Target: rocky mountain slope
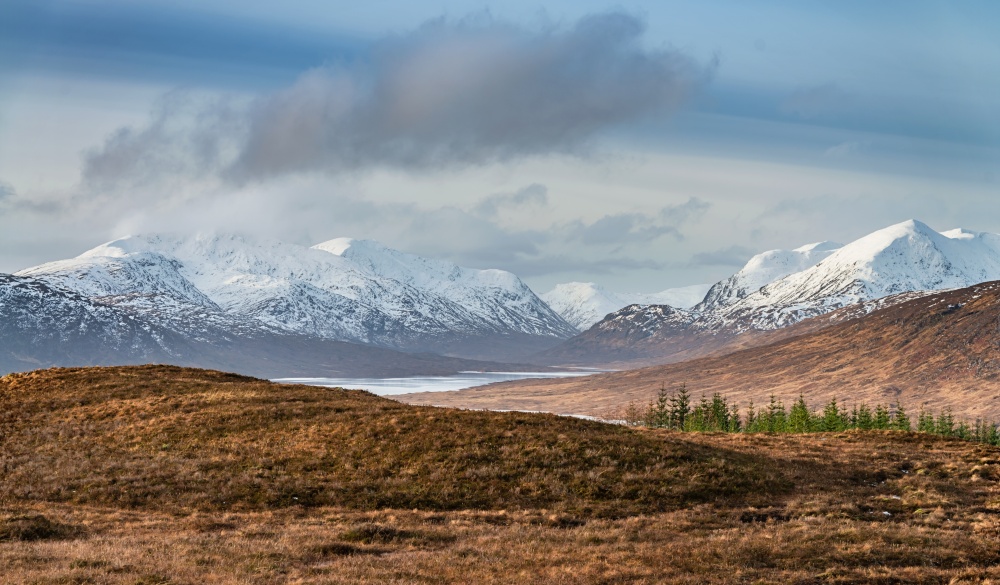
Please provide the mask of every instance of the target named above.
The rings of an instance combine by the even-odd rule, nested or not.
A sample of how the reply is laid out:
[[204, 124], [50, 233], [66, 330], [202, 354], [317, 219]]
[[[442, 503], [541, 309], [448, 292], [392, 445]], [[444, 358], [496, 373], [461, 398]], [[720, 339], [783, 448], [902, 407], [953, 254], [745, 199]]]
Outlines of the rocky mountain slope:
[[[938, 233], [920, 221], [910, 220], [875, 232], [844, 246], [827, 243], [815, 244], [790, 251], [773, 251], [754, 256], [738, 274], [713, 286], [702, 302], [688, 310], [669, 307], [630, 305], [608, 316], [588, 331], [541, 355], [538, 360], [548, 363], [607, 363], [643, 361], [665, 363], [710, 354], [730, 345], [736, 337], [774, 340], [774, 336], [759, 336], [763, 332], [779, 330], [807, 319], [866, 301], [887, 298], [902, 301], [931, 291], [963, 287], [1000, 278], [1000, 235], [959, 230]], [[870, 309], [885, 303], [860, 305]]]

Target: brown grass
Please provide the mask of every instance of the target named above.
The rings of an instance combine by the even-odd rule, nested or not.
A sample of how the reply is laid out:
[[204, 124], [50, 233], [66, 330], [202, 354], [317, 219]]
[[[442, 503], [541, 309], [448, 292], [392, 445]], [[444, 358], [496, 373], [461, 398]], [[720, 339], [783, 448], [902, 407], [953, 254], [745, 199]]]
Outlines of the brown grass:
[[909, 433], [879, 432], [793, 436], [690, 434], [631, 429], [545, 415], [465, 412], [404, 406], [359, 393], [277, 385], [223, 374], [167, 368], [53, 371], [5, 380], [1, 383], [0, 470], [0, 583], [733, 583], [970, 583], [1000, 581], [1000, 449]]
[[[950, 408], [957, 418], [1000, 420], [1000, 346], [997, 342], [997, 324], [1000, 319], [1000, 284], [987, 283], [973, 287], [937, 293], [881, 310], [865, 316], [764, 346], [672, 364], [584, 377], [507, 382], [452, 392], [402, 395], [396, 398], [411, 403], [454, 407], [542, 411], [602, 416], [633, 401], [644, 403], [654, 398], [661, 385], [674, 386], [684, 383], [694, 398], [719, 392], [744, 408], [750, 400], [759, 406], [772, 394], [788, 406], [802, 394], [811, 408], [817, 410], [834, 398], [844, 405], [902, 404], [913, 415], [923, 408], [936, 413]], [[808, 332], [816, 323], [802, 323], [794, 329]]]
[[356, 509], [411, 508], [435, 510], [472, 509], [553, 508], [593, 516], [621, 516], [667, 510], [689, 502], [751, 497], [760, 490], [781, 490], [783, 480], [749, 454], [736, 454], [675, 438], [659, 439], [612, 425], [540, 414], [471, 412], [408, 406], [363, 392], [271, 383], [234, 375], [161, 366], [125, 368], [69, 369], [6, 376], [0, 387], [0, 501], [42, 501], [166, 510], [261, 510], [292, 506], [342, 506]]

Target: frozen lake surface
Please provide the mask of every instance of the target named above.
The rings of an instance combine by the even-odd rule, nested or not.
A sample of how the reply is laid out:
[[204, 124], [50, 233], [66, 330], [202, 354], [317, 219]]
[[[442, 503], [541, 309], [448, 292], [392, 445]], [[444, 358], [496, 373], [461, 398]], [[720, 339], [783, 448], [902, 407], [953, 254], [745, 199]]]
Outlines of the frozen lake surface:
[[293, 383], [327, 387], [340, 387], [354, 389], [362, 389], [381, 396], [421, 392], [453, 391], [492, 383], [533, 378], [553, 378], [586, 376], [598, 373], [603, 370], [585, 369], [548, 372], [465, 372], [449, 376], [422, 376], [398, 378], [283, 378], [273, 380], [280, 383]]

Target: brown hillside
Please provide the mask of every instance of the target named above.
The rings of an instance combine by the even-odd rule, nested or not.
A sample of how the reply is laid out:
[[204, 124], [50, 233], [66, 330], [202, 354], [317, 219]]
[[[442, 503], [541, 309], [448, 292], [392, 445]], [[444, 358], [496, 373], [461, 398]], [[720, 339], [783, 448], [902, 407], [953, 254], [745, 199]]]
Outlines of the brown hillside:
[[451, 393], [415, 394], [399, 398], [410, 402], [474, 408], [507, 409], [602, 415], [632, 400], [647, 402], [661, 385], [673, 386], [684, 382], [694, 396], [719, 392], [744, 405], [751, 399], [759, 404], [773, 394], [788, 404], [801, 393], [814, 408], [834, 398], [848, 404], [861, 402], [894, 404], [901, 403], [914, 413], [922, 406], [935, 411], [951, 407], [959, 417], [1000, 419], [1000, 283], [987, 283], [973, 287], [931, 295], [892, 306], [863, 317], [761, 347], [750, 348], [719, 357], [701, 358], [680, 363], [581, 378], [503, 383]]
[[735, 496], [779, 487], [778, 479], [755, 471], [757, 461], [692, 445], [680, 439], [659, 440], [616, 426], [549, 415], [458, 411], [406, 405], [359, 391], [279, 384], [230, 374], [165, 366], [43, 370], [0, 377], [0, 502], [40, 501], [164, 510], [266, 509], [289, 506], [339, 506], [351, 508], [488, 509], [551, 508], [614, 516], [661, 511], [685, 502]]
[[999, 580], [1000, 449], [914, 433], [878, 432], [791, 436], [688, 434], [630, 428], [540, 414], [456, 411], [404, 405], [360, 392], [278, 384], [218, 372], [151, 366], [40, 371], [0, 378], [0, 583], [200, 584], [205, 583], [328, 583], [366, 585], [387, 583], [634, 584], [677, 583], [979, 583]]

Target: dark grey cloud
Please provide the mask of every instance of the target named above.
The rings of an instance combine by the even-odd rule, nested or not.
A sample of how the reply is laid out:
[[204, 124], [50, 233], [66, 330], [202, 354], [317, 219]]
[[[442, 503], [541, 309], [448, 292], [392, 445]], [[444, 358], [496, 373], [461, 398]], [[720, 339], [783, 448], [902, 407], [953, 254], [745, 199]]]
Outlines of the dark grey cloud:
[[584, 17], [572, 26], [532, 31], [487, 17], [433, 21], [412, 32], [375, 43], [365, 58], [308, 71], [291, 87], [259, 98], [239, 109], [232, 102], [168, 104], [143, 128], [122, 128], [85, 158], [84, 181], [102, 186], [144, 184], [156, 172], [169, 176], [215, 172], [236, 184], [302, 172], [342, 173], [377, 168], [432, 170], [485, 164], [553, 153], [583, 153], [592, 137], [619, 124], [675, 109], [710, 77], [713, 68], [700, 66], [678, 50], [643, 46], [644, 23], [637, 16], [614, 12]]
[[703, 215], [711, 205], [706, 202], [694, 197], [682, 204], [663, 207], [657, 214], [652, 216], [641, 213], [630, 213], [608, 214], [589, 224], [579, 221], [573, 223], [570, 227], [568, 235], [588, 245], [621, 245], [633, 243], [646, 243], [668, 235], [679, 241], [684, 237], [680, 229], [682, 225]]
[[591, 224], [577, 222], [573, 230], [575, 237], [587, 245], [618, 245], [626, 243], [647, 242], [657, 239], [666, 235], [670, 235], [678, 239], [682, 237], [678, 229], [671, 225], [660, 224], [650, 217], [640, 213], [607, 214]]
[[716, 266], [741, 267], [758, 252], [748, 247], [738, 245], [733, 245], [726, 248], [705, 252], [695, 253], [688, 264], [690, 267], [705, 266]]
[[233, 100], [215, 96], [207, 97], [176, 91], [167, 94], [160, 99], [148, 124], [141, 128], [123, 127], [106, 137], [104, 144], [85, 153], [82, 177], [84, 184], [95, 190], [103, 192], [117, 188], [140, 189], [155, 187], [159, 189], [183, 188], [187, 182], [216, 173], [227, 162], [226, 155], [238, 147], [238, 137], [245, 123], [244, 112]]
[[495, 217], [502, 208], [518, 208], [530, 205], [545, 207], [548, 203], [548, 188], [544, 185], [535, 183], [511, 193], [498, 193], [484, 198], [477, 203], [473, 210], [475, 214], [487, 217]]

